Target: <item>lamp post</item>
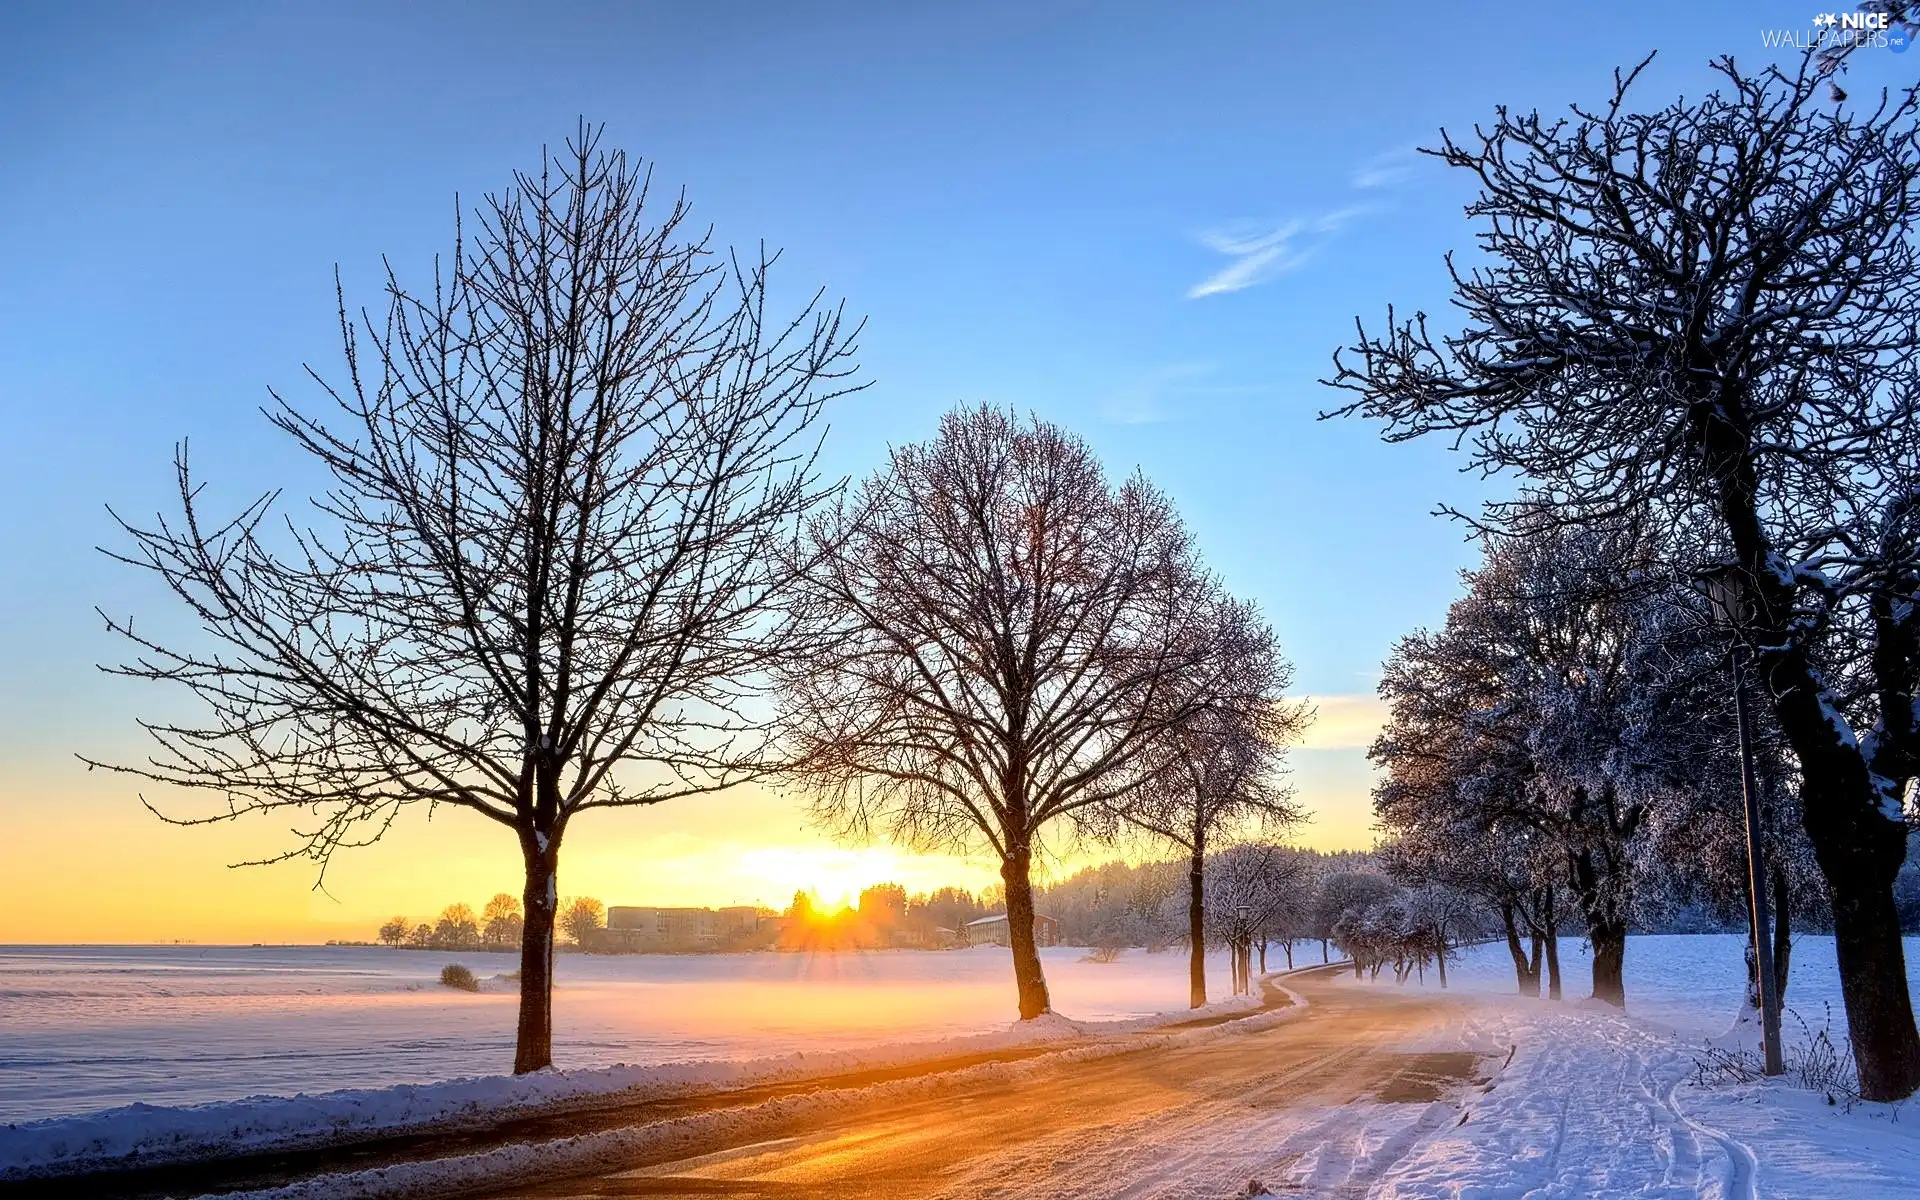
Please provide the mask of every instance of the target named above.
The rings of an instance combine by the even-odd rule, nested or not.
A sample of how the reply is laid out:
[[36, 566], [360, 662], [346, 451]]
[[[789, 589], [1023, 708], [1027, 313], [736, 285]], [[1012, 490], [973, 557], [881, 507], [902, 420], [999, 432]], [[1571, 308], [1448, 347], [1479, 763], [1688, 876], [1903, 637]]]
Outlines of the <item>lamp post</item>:
[[1737, 568], [1725, 568], [1710, 579], [1707, 592], [1715, 622], [1733, 632], [1729, 650], [1740, 755], [1750, 892], [1750, 917], [1761, 1006], [1764, 1073], [1771, 1076], [1784, 1073], [1780, 1040], [1780, 1002], [1773, 964], [1771, 919], [1752, 746], [1751, 723], [1745, 680], [1746, 653], [1741, 634], [1747, 612], [1747, 593]]
[[[1250, 991], [1250, 952], [1251, 932], [1248, 925], [1252, 906], [1240, 903], [1236, 908], [1236, 930], [1240, 933], [1230, 953], [1234, 982], [1234, 994], [1238, 995]], [[1243, 953], [1242, 945], [1248, 947]]]

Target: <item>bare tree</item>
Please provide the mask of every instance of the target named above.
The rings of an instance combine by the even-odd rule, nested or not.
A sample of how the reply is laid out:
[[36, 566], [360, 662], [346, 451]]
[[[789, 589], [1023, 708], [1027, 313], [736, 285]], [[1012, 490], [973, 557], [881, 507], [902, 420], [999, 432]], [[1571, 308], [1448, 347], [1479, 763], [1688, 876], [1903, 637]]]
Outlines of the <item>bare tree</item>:
[[477, 919], [470, 906], [463, 903], [454, 903], [443, 910], [435, 925], [433, 939], [435, 947], [445, 949], [467, 949], [476, 946], [480, 939], [480, 929]]
[[1223, 597], [1213, 603], [1214, 652], [1220, 661], [1206, 682], [1214, 691], [1199, 697], [1191, 716], [1163, 736], [1159, 767], [1142, 788], [1113, 807], [1118, 819], [1181, 847], [1188, 856], [1188, 919], [1190, 1006], [1197, 1008], [1207, 1004], [1205, 952], [1207, 934], [1205, 870], [1208, 854], [1237, 831], [1258, 825], [1271, 833], [1304, 819], [1280, 773], [1284, 753], [1313, 719], [1309, 705], [1282, 697], [1292, 678], [1292, 667], [1281, 655], [1272, 632], [1251, 605]]
[[[1451, 272], [1464, 330], [1436, 341], [1421, 316], [1360, 340], [1331, 382], [1359, 396], [1339, 411], [1381, 419], [1394, 440], [1437, 433], [1467, 446], [1482, 469], [1531, 475], [1555, 500], [1525, 516], [1582, 524], [1629, 511], [1696, 527], [1746, 583], [1750, 603], [1743, 631], [1803, 780], [1803, 820], [1829, 887], [1850, 1037], [1866, 1097], [1896, 1100], [1920, 1086], [1920, 1053], [1891, 886], [1907, 851], [1903, 801], [1920, 765], [1920, 603], [1920, 395], [1912, 353], [1920, 344], [1920, 270], [1912, 238], [1920, 199], [1919, 94], [1910, 90], [1856, 107], [1830, 105], [1818, 51], [1790, 71], [1745, 72], [1721, 59], [1719, 91], [1644, 113], [1629, 105], [1635, 71], [1619, 77], [1609, 103], [1558, 120], [1499, 110], [1491, 126], [1460, 142], [1447, 135], [1433, 154], [1477, 179], [1485, 266]], [[1509, 528], [1518, 513], [1495, 504], [1487, 522]]]
[[590, 897], [578, 897], [568, 901], [562, 906], [559, 918], [560, 928], [576, 946], [586, 948], [596, 934], [605, 924], [605, 906], [600, 900]]
[[523, 854], [525, 885], [516, 1072], [551, 1063], [551, 974], [560, 846], [575, 817], [590, 810], [712, 794], [768, 773], [767, 743], [747, 705], [780, 639], [770, 636], [770, 600], [786, 588], [796, 521], [821, 494], [813, 466], [821, 404], [847, 385], [851, 334], [817, 294], [790, 321], [767, 321], [767, 255], [742, 262], [689, 229], [685, 197], [653, 203], [646, 173], [584, 125], [573, 141], [479, 207], [476, 237], [457, 236], [451, 260], [426, 291], [408, 290], [389, 268], [385, 314], [352, 316], [340, 294], [344, 382], [310, 373], [332, 407], [312, 413], [277, 395], [267, 418], [332, 476], [308, 523], [277, 518], [272, 494], [225, 520], [207, 515], [183, 447], [176, 460], [181, 513], [145, 529], [122, 521], [133, 548], [114, 557], [152, 571], [184, 604], [205, 638], [163, 642], [128, 618], [107, 618], [136, 656], [119, 673], [183, 686], [207, 713], [199, 723], [146, 722], [157, 747], [148, 760], [115, 769], [221, 797], [214, 812], [164, 818], [191, 825], [260, 813], [301, 815], [295, 847], [269, 861], [305, 856], [324, 866], [338, 849], [377, 840], [408, 805], [457, 805], [510, 828]]
[[889, 464], [836, 511], [813, 521], [799, 555], [821, 561], [791, 601], [812, 654], [781, 674], [782, 712], [799, 764], [794, 783], [811, 796], [821, 819], [845, 833], [866, 834], [877, 824], [897, 839], [920, 845], [984, 842], [1000, 860], [1022, 1019], [1049, 1011], [1048, 991], [1033, 938], [1032, 859], [1050, 825], [1128, 794], [1145, 774], [1158, 735], [1187, 718], [1217, 667], [1204, 615], [1214, 584], [1196, 565], [1188, 535], [1165, 498], [1138, 476], [1112, 487], [1086, 444], [1051, 425], [983, 407], [948, 413], [935, 440], [894, 450]]
[[379, 938], [382, 943], [389, 946], [399, 946], [406, 938], [409, 931], [409, 924], [406, 916], [396, 916], [383, 924], [379, 930]]
[[481, 915], [483, 938], [489, 948], [502, 948], [515, 945], [520, 941], [524, 927], [522, 903], [519, 898], [505, 892], [497, 894], [489, 900]]

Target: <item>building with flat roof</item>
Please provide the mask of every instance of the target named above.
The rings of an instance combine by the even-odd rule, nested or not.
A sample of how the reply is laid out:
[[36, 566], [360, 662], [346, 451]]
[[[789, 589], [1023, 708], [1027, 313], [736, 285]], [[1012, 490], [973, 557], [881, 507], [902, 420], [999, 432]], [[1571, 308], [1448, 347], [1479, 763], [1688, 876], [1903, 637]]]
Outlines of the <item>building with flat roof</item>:
[[[976, 945], [991, 943], [1002, 946], [1010, 946], [1009, 922], [1006, 914], [997, 914], [968, 922], [963, 931], [967, 944]], [[1057, 944], [1057, 922], [1053, 918], [1040, 914], [1034, 914], [1034, 934], [1036, 945], [1049, 948]]]
[[752, 906], [731, 906], [719, 909], [684, 907], [615, 906], [608, 909], [604, 940], [610, 949], [645, 951], [687, 951], [714, 950], [749, 937], [759, 930], [759, 910]]

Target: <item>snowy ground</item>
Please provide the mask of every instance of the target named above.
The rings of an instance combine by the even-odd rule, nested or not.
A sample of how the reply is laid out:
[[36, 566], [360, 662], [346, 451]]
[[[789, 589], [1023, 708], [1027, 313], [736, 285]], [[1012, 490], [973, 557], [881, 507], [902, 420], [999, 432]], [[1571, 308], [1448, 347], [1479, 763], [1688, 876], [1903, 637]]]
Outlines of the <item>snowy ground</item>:
[[[1699, 1041], [1725, 1030], [1742, 994], [1738, 937], [1633, 937], [1627, 955], [1628, 1013], [1515, 999], [1504, 946], [1474, 947], [1453, 968], [1445, 1018], [1402, 1049], [1416, 1054], [1465, 1048], [1486, 1056], [1487, 1081], [1441, 1103], [1368, 1102], [1260, 1113], [1111, 1168], [1164, 1174], [1169, 1161], [1243, 1165], [1276, 1196], [1342, 1194], [1406, 1197], [1830, 1196], [1843, 1178], [1850, 1200], [1920, 1194], [1920, 1106], [1839, 1108], [1784, 1084], [1699, 1087], [1690, 1082]], [[494, 1070], [507, 1058], [513, 998], [505, 991], [469, 997], [431, 983], [447, 956], [367, 950], [166, 950], [16, 950], [0, 955], [0, 1100], [16, 1119], [137, 1099], [175, 1103], [427, 1080]], [[219, 1126], [268, 1144], [349, 1118], [408, 1125], [441, 1111], [456, 1118], [529, 1092], [520, 1101], [648, 1087], [700, 1087], [809, 1074], [1008, 1044], [1009, 967], [1004, 950], [970, 952], [563, 959], [556, 1003], [558, 1056], [570, 1067], [626, 1062], [640, 1067], [281, 1101], [251, 1101], [196, 1110], [125, 1109], [97, 1118], [0, 1126], [0, 1172], [29, 1158], [87, 1153], [86, 1139], [102, 1135], [101, 1151], [134, 1135]], [[1064, 948], [1047, 955], [1057, 1009], [1083, 1019], [1113, 1020], [1172, 1010], [1184, 999], [1184, 957], [1136, 952], [1102, 965]], [[1830, 1001], [1835, 1040], [1843, 1040], [1830, 940], [1799, 939], [1788, 1003], [1818, 1028]], [[1562, 948], [1568, 999], [1586, 994], [1588, 959], [1571, 938]], [[1188, 1195], [1203, 1169], [1193, 1165], [1187, 1186], [1141, 1186], [1138, 1195]], [[1083, 1034], [1063, 1022], [1034, 1034], [1067, 1040]], [[1920, 939], [1908, 940], [1909, 975], [1920, 976]], [[1390, 979], [1347, 987], [1400, 992]], [[463, 956], [485, 976], [485, 958]]]
[[[1457, 1200], [1661, 1197], [1774, 1198], [1807, 1200], [1844, 1194], [1851, 1200], [1883, 1200], [1920, 1195], [1920, 1108], [1863, 1104], [1846, 1111], [1784, 1081], [1736, 1086], [1697, 1086], [1693, 1045], [1655, 1024], [1587, 1005], [1489, 999], [1449, 1029], [1436, 1031], [1411, 1050], [1470, 1048], [1489, 1056], [1490, 1079], [1461, 1098], [1459, 1116], [1415, 1142], [1367, 1195], [1398, 1198], [1450, 1197]], [[1424, 1106], [1378, 1105], [1364, 1118], [1383, 1141], [1425, 1115]]]
[[[511, 1062], [516, 997], [511, 983], [496, 981], [479, 996], [439, 987], [438, 972], [446, 962], [463, 961], [484, 979], [514, 969], [513, 956], [394, 951], [375, 948], [17, 947], [0, 950], [0, 1121], [18, 1121], [140, 1102], [171, 1105], [437, 1081], [502, 1072]], [[1009, 953], [993, 946], [965, 951], [734, 955], [560, 956], [555, 1001], [555, 1061], [569, 1069], [749, 1058], [852, 1049], [1003, 1029], [1015, 1016]], [[1061, 948], [1043, 952], [1056, 1012], [1099, 1023], [1186, 1008], [1185, 954], [1129, 952], [1110, 964], [1086, 963], [1083, 949]], [[1223, 954], [1209, 968], [1217, 999], [1224, 994], [1228, 977]]]

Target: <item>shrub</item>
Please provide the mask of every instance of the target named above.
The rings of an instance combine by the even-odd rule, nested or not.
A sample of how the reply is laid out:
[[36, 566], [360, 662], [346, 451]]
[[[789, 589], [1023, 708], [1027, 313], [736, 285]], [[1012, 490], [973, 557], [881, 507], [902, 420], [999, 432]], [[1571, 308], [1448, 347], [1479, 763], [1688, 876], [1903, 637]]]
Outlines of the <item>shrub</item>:
[[472, 972], [464, 965], [455, 963], [444, 966], [440, 975], [440, 983], [445, 986], [471, 992], [479, 992], [479, 984]]
[[[1824, 1095], [1827, 1103], [1850, 1110], [1861, 1101], [1856, 1068], [1849, 1050], [1838, 1049], [1831, 1036], [1832, 1015], [1829, 1006], [1822, 1024], [1817, 1029], [1792, 1008], [1783, 1013], [1801, 1025], [1801, 1040], [1783, 1046], [1784, 1078], [1794, 1085]], [[1693, 1082], [1699, 1087], [1764, 1081], [1762, 1056], [1755, 1050], [1706, 1047], [1695, 1052]]]

